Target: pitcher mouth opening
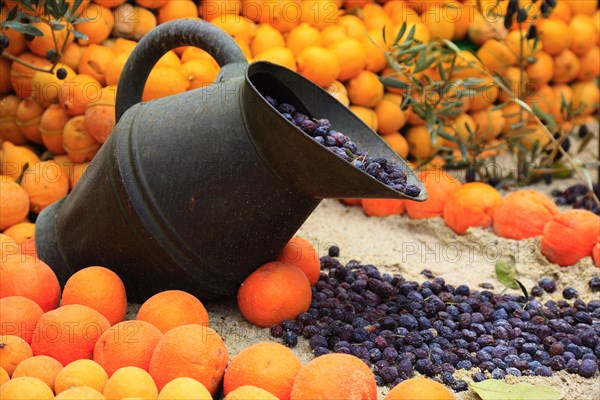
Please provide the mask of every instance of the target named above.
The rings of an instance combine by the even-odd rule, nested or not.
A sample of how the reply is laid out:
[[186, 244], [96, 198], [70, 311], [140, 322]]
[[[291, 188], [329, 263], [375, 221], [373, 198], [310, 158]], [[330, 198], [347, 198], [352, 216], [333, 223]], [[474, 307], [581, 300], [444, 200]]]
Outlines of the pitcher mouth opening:
[[[305, 176], [304, 181], [310, 181], [313, 185], [309, 192], [317, 197], [352, 197], [405, 198], [423, 202], [427, 197], [425, 188], [405, 161], [347, 107], [322, 88], [299, 74], [284, 67], [266, 61], [257, 61], [247, 67], [242, 107], [249, 131], [258, 151], [273, 164], [277, 165], [277, 170], [287, 181], [298, 182], [301, 191], [306, 192], [308, 184], [282, 170], [281, 165], [307, 170], [314, 169], [310, 178]], [[393, 182], [366, 170], [366, 164], [372, 162], [374, 158], [385, 159], [387, 164], [395, 164], [396, 171], [406, 175], [404, 181]], [[296, 116], [303, 121], [309, 120], [320, 124], [321, 119], [331, 122], [326, 132], [321, 134], [296, 120]], [[317, 178], [323, 178], [323, 185], [327, 182], [338, 188], [333, 190], [315, 189]], [[322, 165], [314, 168], [305, 159], [311, 160]], [[355, 189], [348, 190], [350, 181], [356, 181]], [[285, 104], [293, 106], [288, 113], [281, 106]], [[337, 136], [339, 140], [333, 145], [331, 136]], [[333, 175], [329, 180], [321, 176], [325, 173]]]

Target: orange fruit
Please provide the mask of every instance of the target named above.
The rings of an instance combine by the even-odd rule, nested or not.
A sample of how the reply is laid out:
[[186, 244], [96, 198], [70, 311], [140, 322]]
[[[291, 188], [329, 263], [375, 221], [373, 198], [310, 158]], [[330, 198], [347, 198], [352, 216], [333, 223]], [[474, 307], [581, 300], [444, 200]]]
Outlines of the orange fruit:
[[32, 300], [22, 296], [10, 296], [0, 299], [0, 335], [13, 335], [23, 338], [27, 343], [31, 343], [33, 332], [37, 323], [43, 312], [39, 305]]
[[31, 167], [40, 161], [39, 157], [28, 147], [24, 146], [16, 146], [9, 142], [3, 142], [1, 151], [0, 152], [0, 170], [2, 174], [10, 177], [16, 180], [20, 177], [23, 171], [26, 166]]
[[100, 97], [92, 101], [87, 105], [85, 113], [84, 126], [88, 134], [98, 143], [103, 144], [109, 137], [116, 124], [115, 106], [116, 96], [116, 86], [108, 86], [101, 89]]
[[298, 72], [318, 85], [322, 87], [337, 79], [341, 69], [338, 59], [334, 52], [328, 49], [316, 46], [309, 46], [302, 50], [302, 51], [297, 57]]
[[308, 23], [320, 30], [329, 25], [335, 24], [339, 22], [339, 6], [335, 1], [325, 0], [305, 0], [300, 3], [300, 21]]
[[35, 227], [34, 223], [28, 222], [22, 222], [11, 226], [4, 231], [4, 234], [14, 239], [17, 244], [21, 246], [28, 240], [34, 237]]
[[163, 335], [154, 325], [144, 321], [132, 320], [117, 323], [108, 329], [103, 333], [95, 344], [94, 348], [93, 357], [94, 361], [98, 362], [110, 376], [118, 369], [125, 366], [135, 366], [148, 371], [151, 357], [154, 350], [157, 344]]
[[555, 215], [553, 219], [546, 223], [543, 229], [540, 249], [542, 253], [550, 262], [555, 263], [561, 266], [569, 266], [574, 264], [582, 258], [593, 255], [593, 250], [600, 236], [600, 217], [587, 210], [579, 210], [569, 210]]
[[8, 96], [4, 96], [0, 102], [0, 123], [2, 127], [0, 131], [0, 143], [8, 141], [15, 145], [20, 145], [26, 143], [27, 139], [21, 132], [19, 127], [16, 122], [16, 112], [21, 99], [15, 95], [9, 94]]
[[573, 39], [571, 43], [570, 48], [576, 55], [581, 56], [585, 55], [592, 47], [596, 45], [598, 38], [598, 32], [591, 17], [584, 15], [576, 15], [569, 21], [569, 27], [572, 33], [572, 37]]
[[507, 68], [503, 75], [503, 77], [508, 85], [507, 87], [510, 91], [501, 90], [499, 96], [499, 100], [502, 102], [506, 102], [516, 97], [521, 99], [527, 93], [528, 81], [528, 77], [525, 72], [522, 77], [519, 67], [512, 66]]
[[[19, 63], [13, 62], [11, 66], [10, 76], [11, 83], [14, 90], [19, 97], [23, 99], [28, 97], [32, 91], [32, 78], [35, 72], [34, 70], [25, 65]], [[42, 67], [47, 66], [48, 62], [43, 56], [38, 56], [30, 52], [27, 52], [19, 54], [19, 59], [33, 66], [42, 68]]]
[[318, 29], [311, 26], [307, 23], [302, 23], [291, 30], [288, 34], [286, 40], [286, 47], [292, 51], [295, 57], [299, 57], [302, 52], [305, 48], [313, 46], [320, 47], [322, 44], [321, 34]]
[[584, 55], [580, 59], [581, 67], [578, 75], [576, 80], [583, 81], [589, 81], [593, 80], [596, 76], [600, 75], [600, 47], [594, 46]]
[[65, 79], [61, 88], [61, 91], [58, 98], [59, 102], [71, 116], [76, 116], [84, 114], [86, 108], [88, 103], [99, 98], [101, 92], [102, 86], [96, 79], [89, 75], [85, 74], [80, 74], [73, 77]]
[[203, 384], [191, 378], [181, 377], [172, 380], [163, 387], [158, 396], [158, 400], [212, 400], [212, 397], [210, 393]]
[[598, 242], [597, 242], [593, 249], [592, 254], [593, 261], [596, 267], [600, 268], [600, 241]]
[[452, 193], [449, 198], [444, 207], [444, 219], [447, 225], [456, 233], [462, 235], [466, 233], [469, 227], [488, 227], [492, 225], [493, 215], [502, 202], [502, 198], [499, 192], [491, 186], [480, 182], [473, 182], [465, 184], [460, 188]]
[[[59, 79], [55, 73], [52, 73], [37, 71], [32, 75], [31, 82], [32, 91], [30, 96], [44, 108], [48, 107], [52, 104], [57, 102], [64, 82], [64, 80]], [[65, 64], [60, 63], [56, 65], [56, 68], [63, 68], [67, 71], [65, 79], [71, 79], [76, 76], [77, 73], [72, 68]], [[45, 68], [49, 68], [48, 64]]]
[[106, 70], [105, 75], [106, 84], [112, 86], [117, 85], [120, 75], [129, 57], [129, 53], [119, 53], [111, 60]]
[[87, 74], [97, 80], [102, 86], [106, 85], [105, 73], [114, 55], [111, 49], [105, 46], [95, 44], [91, 44], [86, 47], [82, 55], [78, 69], [79, 73]]
[[20, 185], [13, 181], [2, 179], [0, 182], [0, 201], [2, 205], [0, 209], [0, 230], [4, 231], [6, 229], [18, 223], [26, 218], [29, 211], [29, 198], [27, 192]]
[[116, 273], [104, 267], [96, 266], [91, 266], [80, 270], [69, 277], [64, 287], [62, 295], [62, 305], [77, 304], [84, 305], [94, 309], [102, 314], [109, 322], [111, 326], [124, 320], [127, 310], [127, 302], [125, 288], [122, 281]]
[[280, 398], [267, 391], [258, 387], [247, 385], [241, 386], [231, 391], [225, 396], [224, 400], [276, 400]]
[[71, 161], [78, 163], [80, 163], [91, 160], [100, 148], [100, 144], [86, 131], [84, 123], [85, 117], [84, 115], [80, 115], [71, 118], [65, 125], [63, 129], [63, 147]]
[[254, 61], [268, 61], [285, 67], [295, 72], [297, 71], [297, 67], [296, 60], [292, 53], [290, 49], [282, 47], [274, 47], [266, 50], [258, 54], [254, 57]]
[[210, 21], [213, 24], [222, 29], [226, 32], [238, 42], [247, 45], [249, 45], [255, 33], [255, 26], [253, 22], [245, 17], [234, 14], [225, 14]]
[[567, 3], [573, 15], [592, 15], [597, 9], [597, 2], [593, 0], [579, 0], [575, 1], [563, 1]]
[[34, 355], [47, 355], [56, 359], [64, 365], [79, 359], [91, 359], [95, 343], [105, 330], [109, 328], [110, 324], [104, 316], [92, 308], [81, 305], [67, 305], [48, 312], [41, 316], [35, 329], [32, 345]]
[[[523, 134], [519, 133], [517, 137], [521, 145], [530, 150], [537, 144], [538, 148], [542, 148], [548, 144], [550, 140], [546, 132], [542, 129], [536, 123], [532, 123], [525, 126], [525, 128], [527, 133]], [[506, 136], [510, 138], [513, 134], [510, 131]]]
[[496, 18], [492, 16], [484, 16], [479, 11], [475, 10], [472, 16], [472, 20], [468, 28], [468, 36], [475, 44], [481, 45], [491, 39], [504, 39], [508, 33], [506, 29], [503, 25], [503, 18]]
[[321, 42], [324, 47], [330, 47], [334, 43], [339, 40], [345, 39], [349, 38], [347, 28], [341, 25], [331, 25], [324, 28], [321, 32]]
[[261, 24], [255, 29], [255, 34], [250, 43], [250, 47], [253, 57], [260, 53], [268, 49], [275, 47], [285, 47], [285, 41], [282, 33], [269, 24]]
[[530, 81], [538, 87], [543, 86], [547, 84], [551, 81], [555, 71], [555, 67], [554, 58], [544, 51], [539, 51], [535, 56], [536, 62], [532, 64], [528, 64], [525, 71]]
[[4, 368], [0, 367], [0, 387], [5, 383], [9, 381], [10, 379], [9, 375], [8, 374]]
[[250, 274], [244, 281], [238, 291], [237, 297], [239, 310], [246, 320], [255, 325], [262, 327], [271, 327], [285, 320], [293, 319], [310, 308], [311, 296], [310, 283], [305, 273], [299, 268], [293, 265], [280, 262], [270, 262], [262, 266]]
[[112, 8], [110, 9], [115, 8], [124, 3], [127, 0], [94, 0], [94, 3], [101, 5], [105, 7]]
[[422, 125], [410, 126], [406, 134], [406, 139], [409, 145], [410, 154], [415, 157], [423, 160], [431, 157], [434, 153], [435, 149], [434, 149], [430, 133], [426, 127]]
[[560, 212], [560, 211], [553, 201], [541, 193], [531, 190], [519, 190], [506, 196], [503, 202], [496, 210], [494, 216], [494, 231], [498, 236], [506, 238], [519, 240], [542, 235], [545, 224]]
[[151, 72], [148, 78], [143, 92], [142, 99], [143, 101], [147, 101], [180, 93], [185, 92], [189, 86], [189, 82], [180, 70], [170, 67], [156, 67]]
[[504, 115], [502, 110], [493, 110], [491, 105], [489, 108], [477, 112], [473, 112], [471, 115], [472, 120], [478, 128], [476, 133], [475, 138], [483, 140], [490, 140], [500, 135], [505, 125]]
[[[8, 37], [9, 41], [9, 45], [4, 51], [14, 56], [18, 56], [22, 53], [27, 49], [26, 44], [23, 33], [17, 31], [11, 28], [3, 27], [2, 34], [4, 34]], [[7, 7], [0, 7], [0, 21], [5, 22], [7, 18], [9, 13], [12, 8], [8, 6], [8, 2], [6, 2]]]
[[384, 87], [376, 74], [370, 71], [363, 70], [355, 77], [350, 80], [348, 86], [348, 96], [352, 104], [367, 107], [375, 107], [380, 102], [384, 95]]
[[360, 40], [364, 38], [367, 32], [367, 29], [364, 21], [360, 18], [354, 15], [350, 14], [346, 14], [339, 17], [339, 21], [337, 25], [345, 28], [347, 33], [349, 37], [354, 38]]
[[351, 105], [349, 108], [355, 115], [371, 129], [374, 131], [378, 131], [378, 120], [376, 112], [372, 109], [367, 107]]
[[[453, 76], [456, 78], [465, 79], [472, 77], [476, 77], [483, 78], [482, 69], [485, 70], [488, 65], [486, 64], [482, 64], [482, 61], [478, 59], [475, 53], [466, 50], [462, 50], [457, 54], [457, 59], [455, 64]], [[496, 41], [492, 40], [488, 42], [500, 43]], [[508, 49], [505, 45], [502, 50]], [[476, 54], [479, 55], [479, 52]]]
[[282, 400], [289, 399], [293, 383], [302, 365], [300, 361], [292, 351], [281, 344], [269, 342], [261, 342], [248, 347], [243, 350], [230, 360], [224, 375], [224, 391], [226, 395], [237, 388], [248, 385], [257, 387], [266, 390]]
[[22, 178], [21, 185], [27, 192], [30, 200], [30, 208], [32, 212], [38, 213], [51, 204], [61, 199], [67, 195], [69, 188], [68, 177], [63, 174], [59, 165], [53, 160], [38, 162], [27, 169], [24, 173]]
[[312, 286], [316, 285], [320, 275], [320, 263], [317, 251], [313, 245], [308, 240], [298, 237], [293, 237], [284, 247], [281, 251], [276, 261], [293, 265], [301, 269], [306, 275], [311, 285]]
[[186, 292], [178, 290], [168, 290], [156, 294], [145, 301], [139, 309], [136, 319], [141, 321], [145, 321], [155, 326], [163, 333], [164, 333], [176, 327], [190, 324], [209, 325], [209, 317], [207, 312], [202, 303], [194, 296]]
[[[527, 58], [534, 56], [543, 49], [543, 44], [539, 40], [537, 41], [534, 39], [526, 39], [528, 30], [526, 29], [521, 30], [517, 29], [510, 32], [507, 37], [506, 40], [509, 45], [518, 56], [519, 57]], [[521, 42], [524, 44], [521, 50]]]
[[338, 60], [340, 67], [338, 78], [341, 81], [345, 81], [356, 77], [365, 69], [367, 61], [367, 54], [363, 45], [358, 39], [350, 38], [346, 38], [337, 41], [329, 46], [329, 49], [334, 52]]
[[135, 40], [139, 40], [157, 26], [157, 19], [154, 13], [151, 11], [142, 7], [136, 7], [130, 4], [122, 4], [114, 11], [115, 19], [113, 30], [113, 35], [127, 38]]
[[477, 55], [489, 72], [493, 73], [497, 72], [501, 75], [505, 74], [509, 67], [515, 64], [517, 60], [517, 56], [516, 55], [507, 43], [492, 39], [485, 42], [477, 51]]
[[64, 65], [69, 67], [74, 71], [78, 69], [82, 54], [85, 48], [74, 42], [73, 42], [63, 51], [60, 60]]
[[[240, 14], [242, 10], [242, 0], [208, 0], [200, 2], [198, 6], [198, 11], [201, 18], [208, 21], [220, 17], [225, 14], [231, 13], [232, 14]], [[158, 0], [164, 4], [165, 0]]]
[[38, 379], [30, 377], [20, 377], [9, 381], [0, 386], [0, 397], [4, 400], [28, 400], [32, 399], [41, 400], [50, 400], [54, 399], [54, 395], [51, 389], [42, 381]]
[[60, 297], [60, 286], [57, 278], [51, 268], [40, 259], [18, 254], [6, 255], [0, 259], [0, 298], [11, 296], [21, 296], [29, 298], [38, 304], [44, 312], [55, 309], [59, 305]]
[[57, 375], [63, 367], [61, 363], [51, 357], [45, 356], [33, 356], [22, 361], [15, 369], [11, 378], [23, 377], [27, 376], [39, 379], [45, 383], [54, 391], [55, 385], [54, 387], [55, 380]]
[[190, 377], [201, 383], [214, 395], [219, 385], [229, 358], [226, 346], [217, 332], [210, 328], [202, 325], [192, 324], [174, 328], [166, 333], [159, 342], [152, 356], [149, 371], [160, 391], [169, 382], [176, 378], [183, 377]]
[[143, 369], [132, 366], [127, 366], [116, 370], [108, 380], [104, 388], [103, 394], [108, 399], [140, 398], [143, 399], [156, 399], [158, 396], [158, 388], [151, 375]]
[[195, 59], [185, 62], [181, 67], [181, 71], [183, 75], [189, 82], [188, 91], [210, 85], [214, 82], [219, 72], [219, 68], [214, 66], [210, 61], [203, 59]]
[[598, 107], [600, 100], [600, 93], [597, 85], [593, 82], [579, 82], [572, 85], [573, 93], [573, 109], [579, 111], [583, 115], [591, 115]]
[[69, 181], [71, 189], [75, 187], [75, 186], [78, 182], [83, 176], [90, 164], [90, 162], [86, 162], [84, 163], [77, 163], [73, 165], [72, 173], [69, 178]]
[[581, 67], [581, 63], [578, 57], [571, 50], [567, 49], [556, 55], [554, 59], [555, 63], [555, 72], [552, 79], [555, 84], [560, 84], [567, 83], [575, 79], [578, 75]]
[[440, 383], [431, 379], [420, 377], [415, 377], [404, 381], [394, 386], [390, 392], [386, 396], [384, 400], [419, 400], [427, 398], [427, 399], [444, 400], [455, 400], [454, 394], [446, 387]]
[[[386, 13], [380, 5], [376, 4], [366, 3], [362, 8], [363, 16], [364, 14], [363, 20], [368, 31], [369, 30], [376, 29], [381, 31], [385, 25], [392, 25], [392, 20]], [[415, 18], [409, 20], [420, 21], [417, 14]]]
[[554, 85], [552, 86], [554, 93], [554, 100], [552, 108], [552, 113], [558, 123], [563, 121], [563, 116], [561, 110], [563, 100], [568, 104], [573, 101], [573, 92], [572, 88], [568, 85], [564, 84]]
[[432, 38], [441, 38], [451, 40], [455, 35], [456, 26], [449, 14], [449, 10], [454, 11], [454, 15], [457, 15], [456, 11], [452, 8], [440, 3], [435, 3], [425, 12], [421, 14], [421, 20], [427, 28]]
[[498, 86], [496, 85], [491, 77], [483, 77], [481, 83], [475, 87], [476, 91], [477, 92], [467, 97], [469, 105], [469, 111], [473, 112], [478, 111], [485, 109], [494, 104], [498, 96], [499, 90]]
[[0, 233], [0, 250], [2, 250], [2, 254], [4, 255], [11, 254], [17, 254], [19, 251], [20, 247], [14, 239], [4, 234]]
[[394, 133], [401, 129], [406, 124], [407, 120], [405, 112], [401, 108], [401, 96], [393, 94], [386, 94], [382, 99], [375, 107], [374, 109], [377, 116], [378, 124], [378, 133], [381, 135], [389, 135]]
[[65, 151], [62, 145], [63, 143], [63, 131], [64, 127], [70, 118], [66, 110], [65, 110], [58, 104], [51, 104], [44, 112], [41, 117], [39, 129], [40, 129], [41, 137], [43, 143], [49, 151], [56, 155], [57, 154], [65, 154]]
[[54, 384], [56, 394], [60, 393], [72, 387], [89, 387], [101, 392], [102, 392], [108, 379], [108, 375], [100, 365], [94, 361], [89, 359], [78, 359], [64, 366], [57, 374]]
[[131, 54], [137, 44], [136, 41], [123, 38], [116, 38], [112, 44], [111, 49], [115, 55], [126, 54]]
[[88, 387], [72, 387], [62, 392], [55, 397], [55, 399], [74, 400], [105, 400], [106, 398], [102, 393], [92, 388]]
[[184, 64], [188, 61], [195, 59], [202, 59], [210, 62], [214, 67], [218, 69], [220, 65], [216, 61], [210, 54], [203, 50], [199, 48], [189, 46], [185, 49], [181, 55], [180, 61]]
[[406, 201], [402, 200], [392, 199], [369, 199], [365, 198], [358, 204], [361, 204], [364, 214], [368, 216], [372, 216], [383, 217], [393, 215], [402, 215], [405, 211], [405, 207]]
[[[107, 7], [97, 4], [89, 4], [83, 11], [81, 15], [82, 18], [89, 18], [90, 20], [80, 23], [75, 26], [75, 29], [87, 36], [87, 39], [78, 39], [78, 43], [85, 46], [92, 44], [100, 44], [109, 37], [115, 24], [115, 17], [112, 11]], [[80, 70], [79, 72], [86, 72]]]
[[396, 133], [389, 134], [383, 137], [383, 140], [395, 151], [403, 158], [407, 157], [409, 153], [409, 146], [408, 142], [404, 136], [398, 132], [394, 132]]
[[176, 19], [183, 18], [198, 18], [198, 10], [196, 6], [193, 1], [189, 0], [181, 0], [176, 2], [168, 1], [158, 9], [158, 22], [159, 24]]
[[543, 19], [540, 23], [538, 29], [540, 41], [545, 52], [553, 56], [557, 55], [570, 47], [573, 40], [572, 32], [567, 24], [563, 21], [559, 19]]
[[21, 362], [28, 358], [33, 356], [32, 350], [29, 344], [21, 337], [12, 335], [0, 335], [0, 365], [11, 377], [15, 369]]
[[17, 108], [16, 117], [16, 123], [22, 133], [27, 139], [36, 143], [42, 143], [40, 130], [39, 128], [41, 116], [45, 109], [31, 97], [29, 98], [22, 100]]
[[385, 69], [388, 63], [385, 54], [386, 44], [385, 44], [382, 32], [378, 30], [370, 30], [361, 40], [365, 50], [367, 58], [365, 69], [374, 72], [380, 72]]
[[150, 9], [156, 9], [161, 7], [165, 5], [168, 1], [169, 0], [136, 0], [135, 3], [142, 7]]
[[432, 218], [436, 216], [443, 216], [444, 207], [451, 194], [460, 188], [462, 184], [452, 176], [444, 171], [436, 170], [424, 171], [418, 174], [419, 179], [422, 181], [428, 193], [428, 198], [423, 202], [406, 202], [405, 206], [408, 214], [411, 218], [416, 219]]
[[[60, 49], [69, 45], [74, 40], [74, 36], [68, 33], [68, 29], [53, 30], [49, 24], [39, 21], [41, 22], [30, 22], [32, 26], [34, 26], [44, 34], [40, 36], [34, 36], [34, 39], [30, 41], [26, 41], [27, 46], [31, 52], [39, 56], [44, 57], [48, 50], [57, 48]], [[59, 20], [60, 23], [65, 25], [68, 24], [65, 20]]]
[[357, 357], [345, 354], [332, 353], [315, 358], [301, 368], [294, 382], [290, 396], [291, 400], [310, 399], [314, 400], [323, 399], [356, 399], [373, 400], [377, 399], [377, 387], [374, 376], [369, 367]]

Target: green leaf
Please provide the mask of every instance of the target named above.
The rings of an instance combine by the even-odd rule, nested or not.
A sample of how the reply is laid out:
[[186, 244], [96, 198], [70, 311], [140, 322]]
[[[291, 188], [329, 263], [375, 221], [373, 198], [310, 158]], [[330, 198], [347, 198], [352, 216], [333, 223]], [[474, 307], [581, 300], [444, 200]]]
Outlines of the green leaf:
[[404, 35], [406, 31], [407, 27], [407, 23], [405, 22], [404, 21], [394, 41], [394, 44], [398, 43]]
[[528, 292], [526, 288], [523, 284], [522, 282], [521, 282], [517, 279], [513, 280], [517, 283], [523, 294], [527, 302], [529, 299], [529, 297]]
[[561, 400], [564, 395], [562, 392], [550, 386], [544, 385], [533, 385], [525, 383], [512, 384], [508, 384], [501, 380], [491, 379], [476, 383], [474, 382], [469, 382], [469, 387], [477, 393], [482, 400]]
[[409, 89], [411, 88], [411, 84], [400, 80], [391, 76], [380, 76], [379, 79], [385, 86], [388, 86], [393, 88], [404, 89]]
[[4, 27], [12, 28], [13, 29], [24, 34], [28, 34], [34, 36], [43, 36], [43, 32], [39, 29], [31, 24], [19, 22], [19, 21], [14, 20], [12, 21], [7, 21], [4, 23]]
[[498, 260], [495, 265], [495, 270], [498, 281], [508, 288], [515, 289], [519, 288], [515, 278], [517, 274], [515, 258], [511, 255], [508, 261]]
[[88, 40], [88, 36], [83, 33], [73, 29], [72, 28], [71, 32], [77, 39], [82, 40]]
[[447, 39], [443, 39], [444, 44], [450, 49], [456, 53], [460, 53], [461, 50], [460, 49], [455, 43]]
[[458, 135], [457, 134], [457, 139], [458, 145], [461, 155], [462, 159], [466, 159], [468, 155], [468, 150], [466, 142]]
[[432, 106], [428, 104], [426, 105], [425, 116], [425, 120], [426, 126], [427, 128], [430, 132], [434, 130], [434, 125], [436, 120], [436, 116], [433, 107], [430, 107]]

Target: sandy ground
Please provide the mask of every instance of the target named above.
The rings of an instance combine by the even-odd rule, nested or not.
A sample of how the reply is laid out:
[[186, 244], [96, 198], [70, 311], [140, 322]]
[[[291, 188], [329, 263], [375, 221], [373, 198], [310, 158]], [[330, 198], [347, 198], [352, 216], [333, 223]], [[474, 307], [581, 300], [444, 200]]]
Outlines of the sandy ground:
[[[529, 290], [543, 275], [556, 279], [559, 290], [551, 296], [546, 294], [543, 300], [561, 297], [562, 287], [571, 286], [578, 290], [581, 298], [587, 301], [600, 297], [590, 291], [587, 284], [591, 276], [600, 275], [600, 269], [595, 268], [589, 257], [568, 268], [562, 268], [547, 261], [539, 251], [539, 239], [517, 241], [498, 238], [489, 229], [471, 228], [465, 236], [455, 235], [439, 217], [426, 220], [412, 220], [406, 215], [381, 218], [369, 218], [364, 216], [360, 207], [347, 207], [335, 200], [324, 200], [299, 230], [298, 235], [311, 241], [318, 250], [320, 256], [327, 254], [327, 249], [334, 244], [341, 248], [340, 260], [344, 263], [352, 259], [376, 265], [384, 272], [399, 273], [409, 280], [422, 281], [426, 279], [420, 272], [426, 268], [452, 285], [467, 284], [474, 289], [482, 282], [493, 284], [497, 292], [505, 289], [496, 279], [494, 267], [497, 260], [507, 258], [511, 255], [516, 258], [518, 277]], [[246, 322], [240, 315], [234, 300], [206, 303], [211, 319], [211, 326], [221, 334], [227, 345], [230, 355], [234, 355], [247, 346], [260, 341], [272, 340], [268, 329], [259, 329]], [[565, 400], [600, 399], [600, 373], [591, 379], [586, 379], [560, 371], [550, 378], [536, 377], [508, 377], [508, 382], [525, 382], [551, 386], [562, 390]], [[564, 189], [572, 184], [582, 182], [577, 178], [555, 181], [552, 185], [538, 184], [531, 188], [547, 194], [554, 188]], [[294, 351], [304, 364], [313, 358], [307, 340], [301, 338]], [[458, 399], [479, 399], [471, 390], [457, 394]], [[470, 377], [477, 369], [467, 371], [457, 371], [455, 377]], [[128, 317], [133, 319], [139, 305], [131, 304]], [[379, 388], [380, 399], [390, 388]]]

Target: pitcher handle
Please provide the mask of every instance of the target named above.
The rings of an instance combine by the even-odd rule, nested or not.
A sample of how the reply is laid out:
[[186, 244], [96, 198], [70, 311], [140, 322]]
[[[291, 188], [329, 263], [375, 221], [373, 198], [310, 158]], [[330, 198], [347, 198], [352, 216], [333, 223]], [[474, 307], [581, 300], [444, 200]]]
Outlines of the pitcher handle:
[[153, 67], [160, 58], [169, 51], [181, 46], [193, 46], [201, 48], [213, 56], [220, 66], [235, 63], [248, 63], [245, 55], [233, 39], [222, 29], [205, 21], [193, 19], [178, 19], [159, 25], [143, 37], [135, 47], [128, 59], [123, 69], [119, 80], [116, 101], [116, 122], [132, 106], [142, 101], [142, 96], [146, 81]]

